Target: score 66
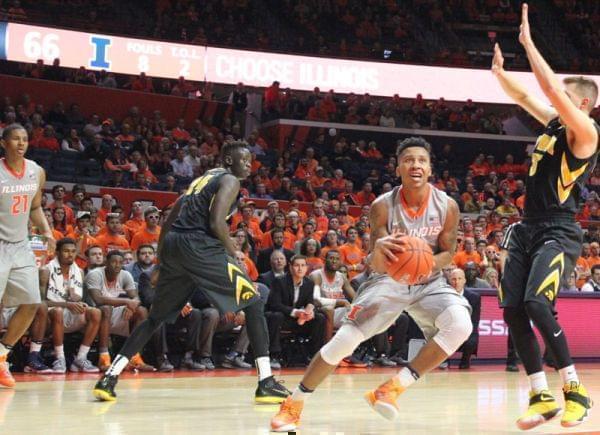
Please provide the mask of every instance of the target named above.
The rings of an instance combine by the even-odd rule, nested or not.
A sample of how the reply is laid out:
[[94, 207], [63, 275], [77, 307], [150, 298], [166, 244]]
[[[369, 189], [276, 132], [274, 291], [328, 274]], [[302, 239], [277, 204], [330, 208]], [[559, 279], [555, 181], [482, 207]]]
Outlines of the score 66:
[[51, 33], [42, 36], [41, 32], [33, 31], [26, 34], [24, 40], [24, 52], [25, 56], [32, 60], [43, 59], [47, 61], [52, 61], [56, 58], [60, 58], [60, 49], [57, 43], [59, 42], [59, 36]]

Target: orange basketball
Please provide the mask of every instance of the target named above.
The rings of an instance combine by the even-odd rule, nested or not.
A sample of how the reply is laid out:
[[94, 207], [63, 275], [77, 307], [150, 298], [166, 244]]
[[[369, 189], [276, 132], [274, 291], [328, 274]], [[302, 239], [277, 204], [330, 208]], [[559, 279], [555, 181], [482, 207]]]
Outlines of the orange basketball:
[[429, 245], [421, 238], [407, 236], [405, 239], [407, 243], [406, 251], [399, 253], [395, 253], [398, 260], [390, 265], [387, 271], [389, 276], [401, 283], [411, 285], [416, 284], [426, 278], [431, 274], [433, 267], [433, 253]]

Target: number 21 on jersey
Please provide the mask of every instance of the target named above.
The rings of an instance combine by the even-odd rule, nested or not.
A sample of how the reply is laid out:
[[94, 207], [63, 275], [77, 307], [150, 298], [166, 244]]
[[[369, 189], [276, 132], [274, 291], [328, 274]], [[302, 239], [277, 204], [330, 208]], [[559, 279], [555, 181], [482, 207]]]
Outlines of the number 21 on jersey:
[[12, 198], [11, 214], [16, 215], [28, 213], [29, 209], [29, 195], [13, 195]]

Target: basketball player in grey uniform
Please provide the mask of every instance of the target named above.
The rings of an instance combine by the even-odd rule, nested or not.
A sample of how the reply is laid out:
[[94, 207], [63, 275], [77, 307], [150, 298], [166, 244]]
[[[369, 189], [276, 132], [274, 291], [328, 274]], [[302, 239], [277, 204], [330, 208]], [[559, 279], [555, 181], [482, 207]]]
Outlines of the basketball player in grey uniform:
[[[282, 405], [279, 412], [271, 421], [271, 430], [279, 432], [294, 431], [298, 425], [304, 402], [321, 382], [333, 371], [344, 357], [351, 354], [361, 342], [388, 329], [403, 311], [408, 312], [421, 328], [428, 341], [415, 358], [392, 378], [364, 396], [368, 404], [385, 418], [394, 419], [399, 411], [397, 400], [399, 395], [423, 375], [438, 366], [468, 338], [472, 330], [469, 303], [447, 284], [441, 273], [442, 268], [451, 263], [456, 247], [456, 236], [459, 214], [458, 205], [443, 192], [430, 185], [427, 180], [431, 174], [430, 146], [424, 139], [412, 137], [402, 141], [397, 150], [397, 175], [402, 179], [402, 186], [378, 197], [372, 205], [370, 214], [371, 232], [371, 250], [369, 261], [374, 272], [361, 287], [341, 327], [331, 341], [316, 354], [298, 386]], [[432, 274], [419, 284], [410, 286], [399, 283], [386, 274], [386, 262], [397, 260], [394, 253], [401, 252], [405, 249], [404, 235], [419, 237], [427, 241], [434, 253], [434, 264]]]
[[28, 223], [30, 219], [41, 235], [45, 236], [48, 244], [48, 253], [53, 254], [55, 247], [55, 242], [41, 206], [42, 189], [45, 183], [45, 172], [34, 162], [24, 158], [28, 145], [28, 136], [26, 131], [20, 124], [11, 124], [4, 129], [0, 143], [5, 152], [5, 157], [0, 160], [0, 297], [3, 306], [7, 308], [18, 307], [8, 324], [7, 330], [0, 342], [0, 385], [11, 389], [16, 382], [8, 370], [7, 356], [14, 345], [29, 328], [41, 301], [39, 289], [38, 273], [34, 254], [29, 246], [28, 235]]

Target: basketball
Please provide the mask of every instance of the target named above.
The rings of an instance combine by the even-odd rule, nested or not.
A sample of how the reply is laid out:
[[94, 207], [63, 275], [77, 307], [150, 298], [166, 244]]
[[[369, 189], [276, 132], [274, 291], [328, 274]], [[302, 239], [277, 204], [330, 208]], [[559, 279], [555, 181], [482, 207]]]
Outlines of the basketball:
[[397, 261], [390, 265], [387, 272], [390, 277], [399, 282], [404, 284], [413, 285], [428, 277], [431, 273], [433, 268], [433, 253], [429, 245], [421, 238], [407, 236], [405, 239], [408, 246], [404, 252], [396, 253]]

